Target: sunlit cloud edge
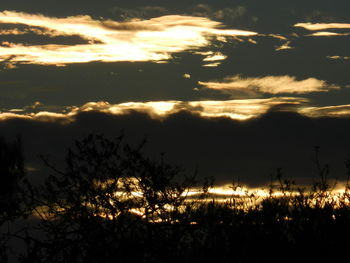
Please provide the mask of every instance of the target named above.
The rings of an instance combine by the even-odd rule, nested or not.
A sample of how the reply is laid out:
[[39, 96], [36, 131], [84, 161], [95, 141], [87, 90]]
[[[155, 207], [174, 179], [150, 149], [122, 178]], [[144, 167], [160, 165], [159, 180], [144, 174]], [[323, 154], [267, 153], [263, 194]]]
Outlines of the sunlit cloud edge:
[[45, 110], [44, 106], [37, 103], [37, 107], [26, 107], [22, 109], [3, 110], [0, 114], [0, 121], [12, 119], [22, 119], [46, 122], [51, 122], [72, 123], [79, 114], [86, 112], [99, 112], [114, 115], [125, 115], [137, 112], [145, 114], [154, 119], [163, 120], [172, 115], [181, 112], [187, 112], [198, 116], [202, 118], [226, 118], [234, 120], [244, 121], [259, 117], [271, 110], [278, 111], [289, 111], [298, 113], [305, 116], [313, 118], [324, 117], [350, 117], [350, 104], [346, 105], [328, 106], [312, 106], [307, 98], [286, 97], [274, 97], [265, 99], [251, 99], [229, 100], [221, 101], [217, 100], [195, 101], [162, 101], [132, 102], [113, 104], [103, 101], [87, 103], [81, 106], [57, 107], [57, 111], [51, 110]]

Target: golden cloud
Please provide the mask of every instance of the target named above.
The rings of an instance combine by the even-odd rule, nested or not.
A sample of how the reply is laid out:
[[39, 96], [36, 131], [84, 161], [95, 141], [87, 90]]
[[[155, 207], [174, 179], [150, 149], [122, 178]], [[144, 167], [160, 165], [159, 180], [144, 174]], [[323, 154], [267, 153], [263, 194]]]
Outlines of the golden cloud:
[[216, 67], [220, 65], [221, 65], [221, 61], [225, 60], [227, 57], [227, 56], [220, 52], [215, 52], [211, 51], [203, 52], [198, 51], [193, 53], [196, 54], [204, 56], [203, 61], [203, 62], [208, 63], [201, 66], [206, 67]]
[[350, 104], [346, 105], [329, 106], [319, 107], [306, 107], [300, 110], [300, 113], [307, 116], [312, 117], [350, 117]]
[[327, 56], [326, 58], [334, 60], [349, 60], [350, 58], [350, 57], [346, 56], [340, 56], [336, 55], [334, 56]]
[[12, 29], [6, 29], [0, 30], [0, 35], [21, 35], [26, 34], [29, 32], [22, 30], [20, 30], [16, 28]]
[[258, 117], [264, 114], [272, 108], [278, 106], [282, 106], [289, 105], [298, 106], [308, 101], [302, 98], [282, 97], [284, 98], [253, 99], [230, 100], [224, 101], [197, 101], [188, 103], [190, 107], [189, 110], [202, 116], [205, 117], [215, 118], [220, 117], [227, 117], [232, 119], [241, 120], [246, 120]]
[[326, 81], [313, 78], [309, 78], [304, 80], [298, 80], [294, 77], [286, 75], [282, 76], [269, 76], [253, 78], [244, 78], [238, 75], [225, 78], [223, 82], [200, 82], [198, 83], [208, 89], [217, 90], [229, 94], [233, 94], [237, 93], [252, 96], [256, 96], [260, 94], [302, 94], [314, 92], [325, 92], [331, 89], [338, 89], [339, 87], [334, 85], [330, 85], [326, 83]]
[[288, 41], [287, 42], [275, 48], [276, 51], [291, 49], [294, 49], [294, 47], [291, 47], [290, 44], [292, 42]]
[[332, 36], [330, 37], [337, 36], [346, 36], [350, 35], [350, 33], [338, 33], [332, 32], [320, 31], [322, 32], [317, 32], [309, 35], [312, 36], [321, 37], [325, 37]]
[[350, 29], [350, 24], [346, 23], [298, 23], [293, 26], [295, 27], [301, 27], [308, 30], [313, 31], [323, 30], [328, 29]]
[[111, 104], [107, 102], [90, 102], [78, 107], [68, 107], [61, 109], [61, 112], [51, 112], [46, 110], [44, 104], [35, 108], [35, 112], [28, 112], [29, 106], [22, 110], [18, 109], [11, 111], [0, 113], [0, 120], [20, 118], [30, 119], [40, 121], [57, 121], [63, 123], [71, 123], [79, 113], [93, 111], [101, 112], [114, 115], [121, 115], [128, 114], [135, 111], [145, 113], [155, 119], [162, 119], [180, 111], [187, 111], [203, 117], [210, 118], [226, 117], [237, 120], [245, 120], [259, 116], [265, 113], [273, 107], [281, 105], [290, 105], [299, 106], [307, 101], [306, 99], [298, 98], [283, 97], [281, 98], [255, 99], [229, 100], [223, 101], [161, 101], [139, 102], [132, 102], [116, 104]]
[[138, 102], [131, 102], [116, 104], [112, 104], [103, 101], [97, 102], [90, 102], [78, 107], [57, 107], [56, 112], [48, 111], [49, 108], [56, 109], [53, 107], [48, 107], [41, 104], [34, 109], [30, 106], [20, 109], [15, 109], [0, 113], [0, 120], [14, 119], [18, 118], [46, 122], [58, 122], [64, 124], [70, 123], [74, 121], [76, 116], [81, 113], [94, 111], [114, 115], [125, 115], [134, 112], [139, 112], [147, 114], [152, 118], [161, 120], [181, 111], [186, 111], [204, 118], [216, 118], [225, 117], [243, 121], [258, 117], [273, 109], [277, 111], [293, 111], [309, 117], [350, 117], [350, 105], [325, 106], [321, 107], [312, 106], [308, 106], [309, 100], [305, 98], [285, 97], [275, 97], [263, 99], [251, 99], [229, 100], [220, 101], [216, 100], [196, 101], [160, 101]]
[[226, 56], [220, 52], [210, 52], [210, 53], [206, 55], [208, 56], [204, 58], [203, 61], [208, 62], [219, 61], [224, 60], [228, 57]]
[[221, 65], [221, 62], [213, 62], [215, 63], [211, 63], [202, 65], [204, 67], [217, 67]]
[[127, 22], [118, 22], [110, 20], [95, 20], [89, 16], [74, 16], [63, 18], [49, 17], [38, 14], [33, 14], [11, 11], [2, 11], [0, 15], [0, 23], [15, 24], [21, 24], [30, 27], [29, 31], [38, 35], [59, 36], [79, 36], [83, 39], [87, 40], [87, 44], [65, 45], [54, 44], [42, 45], [35, 45], [10, 43], [0, 46], [0, 59], [29, 64], [58, 65], [96, 61], [112, 62], [119, 61], [162, 61], [170, 59], [172, 53], [209, 46], [213, 37], [220, 41], [225, 41], [227, 37], [244, 36], [252, 36], [258, 33], [249, 31], [230, 29], [222, 29], [222, 24], [207, 18], [176, 15], [171, 15], [145, 20], [134, 20]]
[[263, 36], [268, 36], [274, 38], [285, 41], [289, 41], [287, 40], [289, 39], [284, 36], [277, 34], [268, 34]]

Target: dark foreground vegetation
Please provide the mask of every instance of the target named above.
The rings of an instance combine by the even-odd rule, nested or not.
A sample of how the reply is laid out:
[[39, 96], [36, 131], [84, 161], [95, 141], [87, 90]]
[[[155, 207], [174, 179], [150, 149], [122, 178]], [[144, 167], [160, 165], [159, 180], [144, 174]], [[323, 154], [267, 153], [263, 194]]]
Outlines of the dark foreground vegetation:
[[283, 179], [279, 171], [276, 176], [276, 183], [270, 185], [270, 195], [262, 198], [248, 193], [244, 196], [233, 195], [224, 202], [213, 200], [208, 192], [211, 182], [204, 183], [200, 193], [189, 199], [189, 190], [198, 185], [195, 175], [186, 176], [181, 169], [165, 162], [163, 156], [157, 162], [142, 155], [143, 142], [136, 148], [124, 143], [123, 136], [111, 140], [99, 135], [91, 135], [77, 142], [67, 153], [65, 170], [58, 169], [42, 156], [43, 164], [51, 168], [52, 172], [40, 186], [32, 185], [26, 177], [20, 139], [11, 143], [0, 140], [0, 222], [1, 226], [0, 247], [0, 263], [16, 262], [179, 262], [316, 262], [337, 261], [347, 256], [350, 216], [350, 192], [347, 184], [344, 192], [336, 196], [327, 178], [328, 168], [319, 164], [316, 153], [316, 164], [320, 176], [310, 189], [299, 187], [289, 180]]

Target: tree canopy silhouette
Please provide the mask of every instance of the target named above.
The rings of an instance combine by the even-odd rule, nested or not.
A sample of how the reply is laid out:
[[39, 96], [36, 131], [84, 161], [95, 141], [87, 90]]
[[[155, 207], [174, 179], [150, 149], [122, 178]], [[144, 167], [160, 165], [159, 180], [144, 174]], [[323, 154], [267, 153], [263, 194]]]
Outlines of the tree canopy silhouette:
[[[142, 236], [150, 236], [154, 235], [149, 223], [160, 222], [174, 223], [181, 213], [181, 208], [185, 203], [186, 193], [195, 182], [194, 176], [182, 176], [179, 168], [165, 162], [163, 155], [158, 162], [144, 156], [141, 152], [145, 141], [136, 147], [132, 147], [123, 141], [123, 134], [112, 141], [101, 135], [91, 134], [85, 138], [75, 142], [74, 147], [70, 148], [66, 157], [66, 168], [62, 171], [53, 166], [48, 159], [43, 158], [46, 165], [52, 168], [53, 172], [47, 179], [44, 185], [37, 189], [37, 201], [40, 205], [35, 209], [37, 214], [42, 220], [39, 227], [46, 235], [46, 241], [47, 246], [39, 257], [44, 262], [111, 262], [117, 257], [125, 256], [125, 249], [132, 249], [127, 244]], [[129, 257], [133, 255], [131, 250]]]

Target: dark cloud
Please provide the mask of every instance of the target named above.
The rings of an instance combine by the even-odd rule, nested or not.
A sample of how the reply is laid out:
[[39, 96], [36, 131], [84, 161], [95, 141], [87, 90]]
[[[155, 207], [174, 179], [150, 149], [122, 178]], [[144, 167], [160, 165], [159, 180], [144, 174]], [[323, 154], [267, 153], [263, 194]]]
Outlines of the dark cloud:
[[343, 179], [347, 176], [343, 163], [350, 155], [350, 142], [348, 136], [350, 129], [350, 120], [339, 118], [326, 118], [312, 119], [292, 113], [273, 110], [260, 118], [244, 122], [235, 121], [225, 118], [205, 119], [187, 112], [181, 112], [170, 116], [163, 121], [152, 119], [144, 114], [134, 112], [124, 115], [114, 116], [98, 112], [87, 112], [78, 114], [73, 123], [67, 124], [19, 119], [11, 119], [0, 122], [1, 134], [8, 138], [12, 137], [16, 134], [20, 134], [23, 138], [26, 159], [31, 167], [39, 167], [38, 154], [48, 154], [53, 162], [59, 164], [63, 161], [65, 152], [76, 138], [81, 138], [91, 132], [99, 132], [105, 134], [109, 137], [117, 137], [123, 128], [128, 141], [135, 145], [141, 141], [144, 136], [148, 136], [148, 143], [143, 151], [153, 158], [159, 158], [161, 152], [166, 153], [166, 158], [169, 162], [182, 166], [191, 174], [197, 165], [199, 169], [199, 177], [210, 176], [216, 177], [218, 183], [226, 183], [234, 179], [252, 185], [265, 184], [277, 168], [282, 168], [286, 176], [294, 178], [299, 182], [316, 177], [317, 173], [313, 161], [314, 146], [321, 146], [321, 160], [330, 164], [331, 176]]

